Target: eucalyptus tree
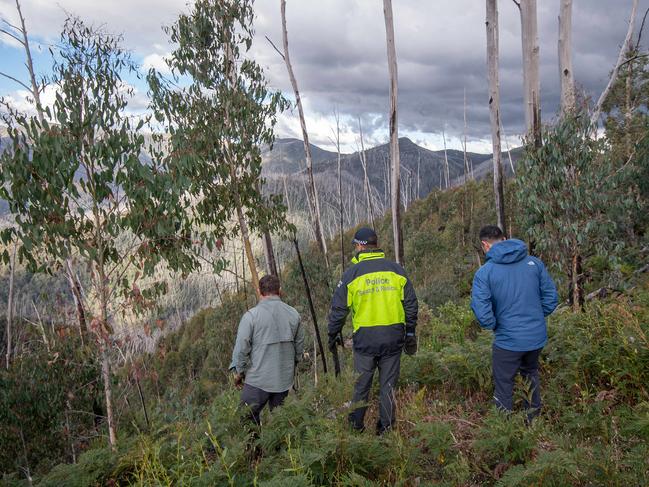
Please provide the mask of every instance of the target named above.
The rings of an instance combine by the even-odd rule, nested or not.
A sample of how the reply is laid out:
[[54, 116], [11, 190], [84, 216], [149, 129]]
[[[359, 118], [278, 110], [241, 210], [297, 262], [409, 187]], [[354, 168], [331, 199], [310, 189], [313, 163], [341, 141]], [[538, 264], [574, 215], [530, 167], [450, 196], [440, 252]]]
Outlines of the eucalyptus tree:
[[[285, 228], [285, 209], [278, 194], [265, 198], [261, 193], [261, 146], [273, 144], [276, 114], [289, 106], [280, 92], [270, 90], [261, 67], [248, 55], [253, 41], [253, 2], [249, 0], [197, 0], [188, 14], [181, 14], [173, 24], [165, 29], [174, 48], [167, 60], [173, 79], [166, 79], [153, 69], [148, 76], [154, 114], [158, 123], [164, 126], [169, 135], [169, 159], [185, 182], [188, 196], [193, 199], [192, 212], [194, 223], [200, 230], [199, 240], [210, 248], [226, 234], [242, 235], [253, 284], [258, 292], [258, 274], [250, 240], [250, 232], [276, 231]], [[237, 222], [233, 232], [226, 225], [234, 216]]]
[[[25, 56], [25, 69], [30, 82], [26, 83], [15, 77], [0, 71], [0, 75], [15, 82], [26, 90], [32, 99], [39, 121], [43, 122], [44, 114], [43, 105], [41, 101], [41, 95], [47, 85], [45, 80], [38, 81], [33, 61], [30, 39], [27, 29], [25, 20], [19, 0], [15, 0], [19, 24], [15, 25], [3, 19], [4, 26], [0, 28], [0, 33], [18, 43], [24, 52]], [[87, 329], [81, 286], [78, 278], [73, 270], [71, 260], [73, 259], [68, 259], [64, 267], [64, 271], [67, 277], [72, 297], [75, 303], [80, 330], [82, 338]], [[6, 333], [7, 343], [6, 368], [9, 367], [12, 345], [11, 347], [13, 312], [13, 283], [15, 271], [15, 263], [12, 258], [10, 262], [10, 282], [7, 307]]]
[[555, 126], [546, 128], [543, 133], [542, 145], [538, 147], [528, 143], [516, 180], [518, 201], [524, 218], [523, 225], [536, 245], [536, 249], [552, 261], [554, 266], [569, 276], [568, 294], [573, 311], [579, 311], [583, 305], [585, 276], [584, 263], [594, 255], [608, 256], [623, 244], [625, 220], [629, 218], [630, 212], [637, 203], [635, 194], [627, 189], [630, 166], [619, 167], [603, 139], [592, 139], [592, 128], [588, 114], [581, 112], [567, 112], [557, 122]]
[[[97, 336], [101, 361], [109, 441], [114, 448], [117, 440], [112, 397], [110, 352], [113, 342], [113, 326], [127, 310], [142, 310], [158, 292], [163, 291], [164, 283], [155, 281], [149, 287], [140, 289], [139, 279], [152, 275], [163, 260], [173, 269], [188, 273], [197, 263], [189, 253], [192, 245], [179, 191], [172, 174], [161, 160], [146, 162], [140, 159], [146, 142], [140, 131], [144, 121], [136, 122], [126, 115], [126, 110], [133, 91], [123, 80], [123, 75], [136, 73], [137, 69], [118, 37], [87, 26], [75, 17], [65, 21], [57, 53], [53, 56], [52, 83], [56, 91], [56, 99], [51, 107], [44, 107], [41, 115], [31, 116], [9, 108], [5, 119], [12, 144], [1, 156], [0, 196], [8, 201], [10, 210], [15, 216], [15, 225], [2, 231], [2, 240], [6, 243], [16, 238], [21, 244], [17, 256], [32, 272], [62, 269], [72, 254], [84, 260], [90, 272], [91, 282], [85, 297], [92, 330]], [[3, 255], [5, 262], [10, 258], [6, 250]]]

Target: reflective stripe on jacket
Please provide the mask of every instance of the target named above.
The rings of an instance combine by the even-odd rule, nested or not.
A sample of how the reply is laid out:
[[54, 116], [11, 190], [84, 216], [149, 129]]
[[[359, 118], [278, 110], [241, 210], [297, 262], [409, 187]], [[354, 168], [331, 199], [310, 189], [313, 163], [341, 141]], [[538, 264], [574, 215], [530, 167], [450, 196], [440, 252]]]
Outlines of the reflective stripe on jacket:
[[354, 335], [354, 348], [357, 352], [372, 355], [382, 355], [399, 353], [403, 346], [406, 326], [414, 331], [417, 320], [418, 305], [414, 289], [404, 270], [399, 264], [386, 260], [383, 251], [379, 250], [360, 251], [352, 260], [353, 265], [344, 274], [333, 295], [329, 317], [329, 335], [337, 335], [344, 325], [347, 315], [351, 310]]

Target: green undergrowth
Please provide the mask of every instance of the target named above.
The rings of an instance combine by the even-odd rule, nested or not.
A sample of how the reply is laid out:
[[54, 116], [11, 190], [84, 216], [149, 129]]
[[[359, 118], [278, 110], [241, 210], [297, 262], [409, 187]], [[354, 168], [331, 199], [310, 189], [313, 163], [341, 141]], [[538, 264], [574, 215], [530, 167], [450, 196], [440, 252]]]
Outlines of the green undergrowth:
[[[343, 351], [344, 371], [340, 378], [320, 374], [316, 385], [310, 368], [300, 374], [301, 389], [290, 394], [284, 406], [271, 413], [264, 411], [262, 428], [257, 437], [241, 424], [237, 390], [226, 386], [190, 414], [166, 400], [152, 413], [152, 427], [121, 438], [117, 452], [99, 446], [84, 453], [75, 465], [59, 465], [35, 484], [45, 486], [71, 485], [324, 486], [432, 485], [563, 486], [600, 485], [630, 486], [643, 485], [649, 475], [649, 342], [649, 280], [643, 280], [631, 292], [589, 304], [582, 315], [559, 309], [549, 321], [549, 340], [541, 359], [544, 408], [542, 415], [527, 427], [522, 410], [507, 417], [491, 407], [490, 334], [477, 328], [466, 302], [422, 310], [419, 353], [413, 357], [403, 356], [401, 383], [397, 395], [399, 421], [395, 430], [379, 438], [372, 434], [377, 412], [373, 401], [366, 417], [367, 431], [361, 434], [350, 431], [346, 422], [354, 376], [349, 367], [351, 351]], [[523, 383], [515, 391], [519, 408], [526, 393]], [[253, 461], [254, 450], [262, 453]]]

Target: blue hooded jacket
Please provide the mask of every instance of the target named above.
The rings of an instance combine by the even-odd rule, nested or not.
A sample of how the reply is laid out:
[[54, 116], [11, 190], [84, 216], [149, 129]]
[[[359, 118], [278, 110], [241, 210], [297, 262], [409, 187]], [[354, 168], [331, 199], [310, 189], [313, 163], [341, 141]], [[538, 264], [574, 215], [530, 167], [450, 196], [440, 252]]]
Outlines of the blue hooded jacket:
[[532, 351], [543, 347], [547, 341], [547, 334], [545, 318], [554, 311], [558, 304], [558, 296], [556, 287], [541, 259], [528, 255], [526, 244], [516, 238], [495, 243], [487, 253], [485, 264], [476, 272], [473, 283], [471, 307], [478, 321], [483, 328], [493, 330], [495, 335], [494, 344], [500, 348], [512, 351]]

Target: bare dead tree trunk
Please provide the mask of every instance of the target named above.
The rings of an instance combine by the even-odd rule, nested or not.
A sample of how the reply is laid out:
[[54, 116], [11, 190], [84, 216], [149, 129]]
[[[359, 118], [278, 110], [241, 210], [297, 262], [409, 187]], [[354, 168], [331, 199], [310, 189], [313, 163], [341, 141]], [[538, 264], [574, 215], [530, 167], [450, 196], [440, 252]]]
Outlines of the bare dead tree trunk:
[[17, 243], [14, 241], [10, 264], [10, 273], [8, 295], [6, 318], [6, 369], [8, 370], [10, 366], [13, 346], [12, 339], [12, 331], [14, 312], [14, 304], [13, 300], [14, 294], [14, 284], [16, 256]]
[[418, 149], [418, 153], [417, 174], [417, 183], [416, 187], [417, 195], [417, 199], [421, 199], [420, 188], [420, 173], [421, 157], [421, 153]]
[[464, 86], [463, 119], [464, 123], [463, 138], [463, 144], [464, 166], [464, 183], [466, 183], [468, 179], [470, 171], [469, 167], [469, 163], [467, 151], [467, 128], [468, 130], [467, 121], [467, 114], [466, 89]]
[[541, 142], [540, 89], [538, 28], [537, 23], [537, 0], [514, 0], [519, 9], [521, 22], [522, 53], [523, 63], [524, 104], [527, 133], [533, 138], [535, 146], [540, 146]]
[[505, 141], [505, 145], [509, 162], [511, 170], [512, 170], [512, 174], [515, 175], [515, 169], [511, 155], [511, 151], [503, 125], [501, 125], [502, 137]]
[[361, 120], [359, 115], [358, 119], [361, 149], [359, 153], [359, 157], [361, 161], [363, 169], [364, 175], [364, 182], [366, 198], [367, 210], [368, 215], [370, 223], [373, 229], [375, 229], [374, 211], [371, 196], [371, 186], [370, 186], [367, 168], [367, 162], [366, 153], [364, 147], [364, 140]]
[[505, 234], [505, 220], [504, 195], [502, 171], [500, 129], [501, 125], [500, 118], [499, 84], [498, 65], [499, 51], [498, 28], [498, 17], [497, 0], [486, 0], [487, 59], [489, 88], [490, 98], [489, 96], [490, 117], [492, 136], [493, 164], [493, 178], [497, 223]]
[[283, 36], [283, 56], [289, 76], [296, 100], [302, 133], [305, 152], [306, 164], [309, 183], [308, 201], [314, 218], [314, 229], [318, 245], [324, 256], [327, 269], [329, 269], [329, 264], [327, 246], [321, 220], [321, 214], [317, 189], [313, 175], [312, 164], [312, 158], [304, 112], [300, 95], [297, 83], [290, 60], [286, 22], [286, 0], [281, 0], [281, 13]]
[[390, 79], [390, 114], [389, 118], [391, 169], [391, 193], [393, 234], [395, 257], [397, 263], [404, 265], [403, 233], [402, 235], [400, 197], [400, 157], [399, 150], [397, 109], [398, 103], [398, 77], [392, 5], [392, 0], [383, 0], [386, 32], [388, 66]]
[[286, 202], [288, 213], [291, 213], [291, 202], [289, 196], [287, 185], [287, 179], [285, 174], [283, 177], [283, 184]]
[[340, 132], [339, 115], [337, 111], [335, 114], [336, 125], [335, 142], [337, 150], [337, 166], [338, 188], [339, 212], [339, 235], [340, 241], [341, 263], [342, 268], [344, 271], [346, 262], [345, 255], [344, 228], [344, 206], [342, 188], [341, 158], [340, 143]]
[[40, 97], [40, 89], [36, 81], [28, 35], [25, 24], [25, 20], [21, 10], [19, 0], [16, 0], [16, 8], [20, 19], [21, 27], [20, 31], [23, 37], [22, 42], [25, 51], [26, 59], [26, 66], [29, 74], [31, 86], [31, 95], [33, 96], [36, 107], [37, 115], [41, 124], [43, 121], [43, 110]]
[[611, 90], [611, 89], [618, 77], [620, 66], [623, 64], [626, 53], [632, 45], [632, 40], [638, 4], [638, 0], [634, 0], [632, 6], [627, 32], [624, 42], [620, 50], [617, 61], [607, 85], [599, 98], [591, 116], [591, 124], [594, 128], [598, 122], [604, 102], [605, 102]]
[[265, 230], [262, 235], [264, 246], [265, 258], [267, 267], [266, 270], [269, 275], [279, 276], [272, 239], [272, 237], [269, 231]]
[[446, 189], [448, 189], [450, 185], [450, 172], [448, 159], [446, 141], [445, 135], [445, 131], [444, 128], [442, 132], [443, 138], [444, 153], [445, 175], [445, 185]]
[[575, 92], [573, 71], [572, 58], [572, 0], [560, 0], [559, 31], [558, 46], [559, 68], [561, 91], [561, 109], [562, 113], [568, 113], [575, 109]]

